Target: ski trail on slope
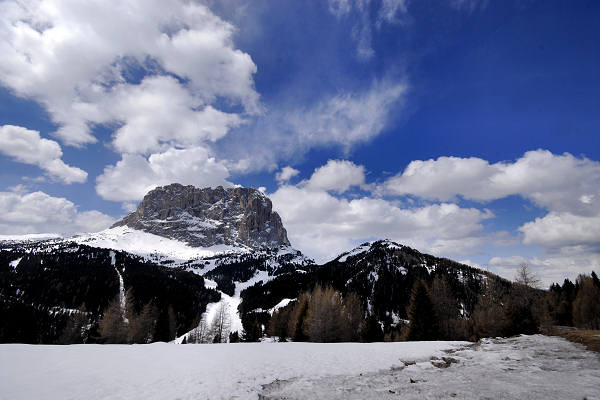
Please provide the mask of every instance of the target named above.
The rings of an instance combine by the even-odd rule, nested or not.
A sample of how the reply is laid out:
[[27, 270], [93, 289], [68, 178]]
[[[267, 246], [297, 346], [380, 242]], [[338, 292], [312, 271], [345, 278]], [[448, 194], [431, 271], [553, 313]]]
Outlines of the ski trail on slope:
[[[235, 288], [234, 295], [231, 296], [221, 291], [217, 291], [221, 294], [221, 299], [217, 302], [207, 304], [205, 312], [201, 315], [209, 326], [214, 318], [221, 303], [226, 303], [228, 307], [228, 311], [230, 322], [230, 332], [237, 332], [242, 335], [243, 329], [241, 318], [238, 308], [242, 301], [241, 296], [241, 292], [245, 289], [261, 281], [265, 282], [273, 279], [275, 276], [269, 276], [268, 271], [257, 270], [254, 276], [245, 282], [235, 282]], [[205, 287], [211, 287], [216, 289], [216, 282], [204, 277], [205, 281]], [[190, 331], [173, 340], [176, 343], [181, 343], [185, 337], [187, 337], [191, 331]]]

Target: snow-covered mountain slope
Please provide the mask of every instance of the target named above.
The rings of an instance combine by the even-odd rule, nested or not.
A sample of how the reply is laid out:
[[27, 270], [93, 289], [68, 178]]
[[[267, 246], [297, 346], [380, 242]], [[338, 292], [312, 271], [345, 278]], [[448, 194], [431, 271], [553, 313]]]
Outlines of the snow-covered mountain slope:
[[381, 240], [363, 244], [322, 266], [323, 272], [340, 284], [346, 289], [358, 293], [368, 300], [368, 307], [383, 320], [388, 319], [390, 323], [406, 318], [405, 306], [408, 302], [411, 290], [415, 282], [421, 279], [431, 281], [436, 277], [443, 280], [456, 289], [458, 306], [464, 312], [472, 312], [481, 284], [487, 277], [487, 272], [443, 258], [432, 256], [389, 240]]
[[350, 251], [343, 253], [331, 261], [311, 269], [305, 274], [298, 270], [292, 273], [280, 275], [269, 281], [250, 287], [242, 293], [244, 312], [249, 313], [263, 314], [284, 300], [297, 298], [299, 294], [311, 291], [317, 283], [328, 286], [343, 294], [351, 292], [359, 297], [368, 314], [388, 330], [399, 329], [408, 318], [407, 311], [412, 289], [417, 282], [423, 280], [430, 286], [449, 288], [452, 294], [451, 306], [456, 313], [468, 318], [474, 310], [477, 299], [484, 287], [484, 282], [491, 277], [500, 285], [511, 286], [509, 282], [485, 271], [447, 259], [426, 254], [386, 239], [363, 244]]
[[[198, 189], [174, 184], [154, 190], [147, 195], [138, 210], [111, 228], [98, 232], [63, 238], [49, 238], [42, 236], [19, 238], [12, 237], [0, 242], [0, 249], [17, 250], [10, 260], [12, 266], [22, 253], [52, 255], [61, 258], [63, 253], [80, 253], [85, 257], [90, 257], [90, 248], [109, 250], [114, 264], [114, 252], [141, 258], [145, 262], [203, 276], [205, 287], [220, 292], [221, 299], [208, 304], [204, 315], [209, 322], [221, 303], [227, 303], [233, 330], [242, 332], [242, 319], [238, 309], [242, 299], [240, 295], [243, 290], [257, 283], [265, 283], [282, 274], [298, 271], [304, 272], [314, 266], [314, 262], [290, 246], [285, 231], [277, 214], [271, 211], [271, 204], [264, 194], [252, 189]], [[120, 294], [124, 293], [130, 284], [113, 265], [119, 282]]]
[[122, 251], [139, 256], [148, 261], [174, 268], [189, 271], [205, 278], [205, 287], [219, 290], [221, 297], [219, 301], [208, 304], [204, 316], [205, 320], [211, 322], [220, 304], [225, 303], [229, 316], [232, 331], [243, 332], [242, 322], [238, 307], [242, 301], [240, 294], [245, 289], [257, 283], [266, 283], [280, 274], [314, 266], [314, 261], [288, 245], [283, 245], [276, 248], [253, 249], [247, 246], [216, 245], [208, 247], [195, 247], [181, 241], [152, 234], [125, 226], [119, 226], [96, 233], [82, 235], [72, 238], [61, 239], [56, 241], [66, 243], [70, 241], [92, 247]]
[[85, 234], [71, 238], [65, 238], [64, 241], [71, 241], [93, 247], [104, 248], [123, 251], [140, 256], [153, 261], [161, 263], [167, 260], [171, 260], [177, 265], [196, 259], [210, 258], [219, 255], [235, 253], [249, 253], [251, 249], [246, 246], [234, 246], [221, 244], [208, 247], [195, 247], [181, 241], [161, 236], [124, 226], [119, 226], [95, 233]]

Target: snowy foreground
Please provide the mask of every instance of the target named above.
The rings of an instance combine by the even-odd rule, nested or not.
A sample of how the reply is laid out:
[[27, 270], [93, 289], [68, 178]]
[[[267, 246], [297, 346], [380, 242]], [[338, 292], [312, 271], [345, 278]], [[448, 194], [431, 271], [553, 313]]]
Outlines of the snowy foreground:
[[0, 399], [257, 399], [370, 399], [472, 398], [593, 399], [600, 398], [600, 356], [559, 338], [536, 335], [508, 339], [488, 340], [475, 344], [460, 342], [431, 342], [352, 344], [265, 343], [209, 345], [177, 345], [164, 343], [148, 345], [84, 345], [62, 346], [0, 345]]

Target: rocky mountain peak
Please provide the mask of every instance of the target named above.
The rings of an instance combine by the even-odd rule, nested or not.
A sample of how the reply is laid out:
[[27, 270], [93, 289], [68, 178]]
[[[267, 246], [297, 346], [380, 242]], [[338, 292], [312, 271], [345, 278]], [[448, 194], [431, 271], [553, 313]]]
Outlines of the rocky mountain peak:
[[278, 247], [282, 245], [289, 245], [286, 231], [278, 214], [272, 210], [272, 203], [268, 197], [256, 189], [239, 187], [229, 188], [218, 187], [214, 188], [198, 188], [175, 183], [165, 186], [155, 188], [146, 195], [136, 210], [112, 226], [114, 227], [123, 226], [186, 242], [192, 246], [207, 247], [218, 245], [246, 246], [254, 249]]

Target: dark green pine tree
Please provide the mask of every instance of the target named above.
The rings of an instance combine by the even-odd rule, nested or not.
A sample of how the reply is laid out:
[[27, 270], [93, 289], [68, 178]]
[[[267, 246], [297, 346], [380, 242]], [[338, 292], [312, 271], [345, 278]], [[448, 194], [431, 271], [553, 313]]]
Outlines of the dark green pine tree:
[[361, 334], [361, 341], [366, 342], [379, 342], [384, 340], [384, 333], [379, 322], [377, 318], [373, 313], [367, 317], [366, 323], [365, 321], [365, 326]]
[[422, 280], [418, 280], [415, 284], [412, 290], [408, 311], [410, 323], [407, 335], [407, 340], [411, 341], [428, 340], [436, 340], [439, 336], [437, 319], [427, 286]]

